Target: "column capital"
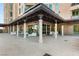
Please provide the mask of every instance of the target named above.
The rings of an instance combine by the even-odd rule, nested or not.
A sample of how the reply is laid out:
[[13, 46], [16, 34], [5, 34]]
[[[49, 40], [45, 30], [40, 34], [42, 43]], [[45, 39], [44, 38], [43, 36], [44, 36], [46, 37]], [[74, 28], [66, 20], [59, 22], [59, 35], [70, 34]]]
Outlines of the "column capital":
[[17, 22], [17, 26], [19, 23], [20, 22]]
[[42, 19], [44, 15], [42, 14], [38, 14], [39, 19]]
[[27, 20], [24, 20], [24, 24], [26, 21]]
[[55, 23], [57, 23], [57, 20], [55, 20]]
[[64, 25], [64, 23], [61, 23], [61, 25]]

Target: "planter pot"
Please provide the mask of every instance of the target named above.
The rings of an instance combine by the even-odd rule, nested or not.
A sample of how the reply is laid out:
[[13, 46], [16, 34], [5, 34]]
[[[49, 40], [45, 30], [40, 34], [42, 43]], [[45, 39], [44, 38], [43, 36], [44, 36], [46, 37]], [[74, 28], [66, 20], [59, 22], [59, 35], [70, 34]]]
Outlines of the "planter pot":
[[31, 33], [33, 34], [28, 34], [28, 36], [37, 36], [37, 33]]

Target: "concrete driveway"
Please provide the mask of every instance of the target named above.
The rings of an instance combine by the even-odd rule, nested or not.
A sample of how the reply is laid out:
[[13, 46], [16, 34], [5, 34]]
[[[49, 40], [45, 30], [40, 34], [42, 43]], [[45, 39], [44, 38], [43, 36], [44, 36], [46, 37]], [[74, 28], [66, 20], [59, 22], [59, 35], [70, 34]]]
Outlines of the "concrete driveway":
[[5, 33], [0, 33], [0, 55], [5, 56], [41, 56], [45, 54], [46, 53], [47, 53], [53, 56], [79, 56], [79, 36], [67, 36], [61, 37], [63, 36], [58, 36], [58, 39], [54, 39], [54, 37], [52, 36], [47, 36], [43, 37], [44, 44], [43, 42], [43, 44], [39, 44], [38, 41], [38, 37], [29, 37], [25, 39], [21, 38], [23, 37], [18, 37]]

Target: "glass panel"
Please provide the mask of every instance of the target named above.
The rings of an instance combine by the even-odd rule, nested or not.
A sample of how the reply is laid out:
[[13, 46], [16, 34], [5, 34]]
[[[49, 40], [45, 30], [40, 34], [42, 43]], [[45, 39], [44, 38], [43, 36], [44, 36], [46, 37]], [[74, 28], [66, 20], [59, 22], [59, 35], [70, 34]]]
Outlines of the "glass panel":
[[72, 16], [78, 16], [79, 14], [79, 9], [74, 9], [76, 10], [72, 10]]
[[13, 7], [13, 4], [11, 2], [10, 4], [10, 8], [12, 11]]
[[19, 8], [19, 15], [21, 12], [21, 8]]
[[11, 13], [13, 12], [10, 12], [10, 16], [11, 18], [13, 14]]
[[79, 25], [77, 24], [75, 25], [74, 26], [74, 31], [75, 33], [79, 33]]
[[25, 5], [25, 11], [31, 7], [34, 5]]
[[52, 11], [52, 4], [49, 4], [49, 7]]
[[56, 12], [59, 13], [59, 4], [57, 2], [55, 5], [56, 6], [55, 9], [56, 7]]
[[43, 24], [43, 34], [46, 34], [46, 24]]
[[50, 25], [47, 25], [47, 33], [49, 36], [50, 32]]

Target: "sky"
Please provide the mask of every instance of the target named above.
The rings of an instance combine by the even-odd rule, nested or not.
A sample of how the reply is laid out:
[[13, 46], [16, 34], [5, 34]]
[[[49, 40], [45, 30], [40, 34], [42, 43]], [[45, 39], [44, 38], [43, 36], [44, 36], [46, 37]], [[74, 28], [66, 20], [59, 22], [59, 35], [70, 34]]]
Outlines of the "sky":
[[0, 23], [4, 23], [4, 16], [3, 13], [4, 15], [4, 10], [3, 3], [0, 3]]

